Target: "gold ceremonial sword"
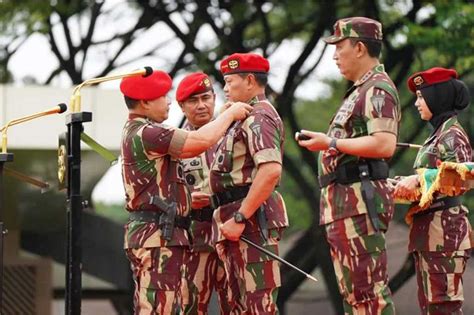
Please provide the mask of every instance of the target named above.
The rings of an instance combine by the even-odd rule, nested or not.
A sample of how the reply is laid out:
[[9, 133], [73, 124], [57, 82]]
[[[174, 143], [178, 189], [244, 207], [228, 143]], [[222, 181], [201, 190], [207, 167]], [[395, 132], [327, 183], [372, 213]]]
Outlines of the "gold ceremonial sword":
[[422, 145], [407, 143], [397, 143], [396, 146], [398, 147], [409, 148], [413, 148], [418, 149], [422, 148]]

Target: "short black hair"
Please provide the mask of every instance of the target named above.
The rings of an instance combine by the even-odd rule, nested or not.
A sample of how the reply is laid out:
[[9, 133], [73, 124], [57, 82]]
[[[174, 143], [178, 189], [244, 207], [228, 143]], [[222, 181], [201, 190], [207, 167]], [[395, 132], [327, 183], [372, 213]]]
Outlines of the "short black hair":
[[359, 42], [360, 42], [366, 46], [368, 53], [370, 57], [379, 58], [381, 53], [382, 47], [382, 41], [378, 40], [362, 38], [350, 38], [350, 39], [352, 46], [354, 46]]
[[133, 99], [129, 97], [124, 95], [124, 99], [127, 107], [129, 109], [134, 109], [137, 105], [139, 102], [139, 100]]
[[250, 74], [253, 74], [255, 77], [256, 82], [262, 87], [266, 87], [266, 86], [268, 82], [268, 73], [256, 72], [249, 72], [247, 73], [239, 73], [239, 76], [243, 78], [244, 78]]

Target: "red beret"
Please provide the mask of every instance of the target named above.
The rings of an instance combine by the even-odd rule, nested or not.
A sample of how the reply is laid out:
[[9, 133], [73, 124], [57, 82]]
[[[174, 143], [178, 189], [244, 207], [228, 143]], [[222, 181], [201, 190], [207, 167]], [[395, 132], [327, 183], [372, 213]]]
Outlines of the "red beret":
[[419, 90], [432, 85], [448, 81], [452, 79], [457, 79], [458, 77], [456, 70], [452, 69], [448, 69], [439, 67], [435, 67], [424, 71], [418, 72], [410, 76], [407, 82], [409, 89], [414, 93]]
[[158, 98], [167, 94], [171, 88], [172, 84], [172, 78], [165, 72], [156, 70], [150, 75], [145, 77], [143, 76], [137, 76], [127, 77], [123, 78], [120, 85], [120, 89], [123, 94], [128, 97], [137, 100], [153, 100]]
[[192, 73], [188, 75], [180, 82], [176, 91], [176, 99], [178, 102], [182, 102], [186, 100], [193, 95], [203, 93], [214, 89], [213, 88], [211, 82], [207, 74], [200, 72], [195, 72], [197, 73]]
[[257, 54], [251, 53], [234, 53], [221, 61], [220, 68], [221, 72], [224, 76], [228, 74], [243, 73], [249, 73], [247, 72], [256, 73], [268, 73], [270, 67], [269, 63], [267, 59]]

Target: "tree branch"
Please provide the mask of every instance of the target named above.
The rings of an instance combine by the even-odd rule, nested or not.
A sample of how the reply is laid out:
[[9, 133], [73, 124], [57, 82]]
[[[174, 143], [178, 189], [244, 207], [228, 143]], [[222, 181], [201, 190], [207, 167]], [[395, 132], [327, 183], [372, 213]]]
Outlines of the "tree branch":
[[82, 60], [80, 67], [80, 71], [81, 75], [82, 75], [86, 58], [87, 58], [87, 54], [92, 42], [92, 36], [93, 36], [96, 24], [98, 18], [101, 13], [101, 8], [105, 2], [97, 2], [95, 1], [91, 9], [91, 19], [89, 25], [88, 30], [84, 38], [82, 38], [80, 47], [83, 51], [83, 55]]

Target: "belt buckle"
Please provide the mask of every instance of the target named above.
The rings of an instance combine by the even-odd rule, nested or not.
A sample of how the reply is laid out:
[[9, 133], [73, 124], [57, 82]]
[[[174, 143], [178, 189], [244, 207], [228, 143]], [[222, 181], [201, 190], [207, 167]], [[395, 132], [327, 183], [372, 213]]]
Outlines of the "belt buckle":
[[358, 169], [359, 167], [359, 175], [361, 179], [369, 179], [370, 176], [369, 169], [368, 165], [363, 164], [359, 164]]

